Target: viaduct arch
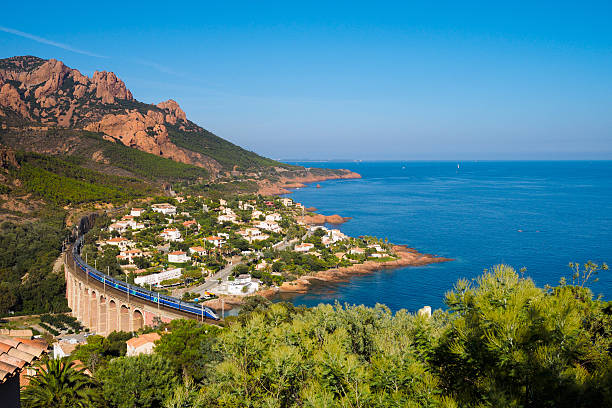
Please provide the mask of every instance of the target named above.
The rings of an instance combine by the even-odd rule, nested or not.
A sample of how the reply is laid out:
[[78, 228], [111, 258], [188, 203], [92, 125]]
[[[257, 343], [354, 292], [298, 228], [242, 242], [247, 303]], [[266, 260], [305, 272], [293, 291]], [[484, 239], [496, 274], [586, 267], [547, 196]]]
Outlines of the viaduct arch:
[[112, 287], [92, 279], [79, 268], [75, 264], [70, 255], [72, 250], [67, 250], [64, 259], [66, 287], [66, 297], [73, 316], [77, 318], [84, 327], [88, 328], [94, 333], [106, 336], [114, 331], [136, 331], [147, 325], [151, 326], [155, 324], [158, 319], [162, 322], [168, 322], [174, 319], [181, 318], [198, 319], [194, 315], [176, 310], [157, 304], [151, 304], [138, 298], [130, 297]]

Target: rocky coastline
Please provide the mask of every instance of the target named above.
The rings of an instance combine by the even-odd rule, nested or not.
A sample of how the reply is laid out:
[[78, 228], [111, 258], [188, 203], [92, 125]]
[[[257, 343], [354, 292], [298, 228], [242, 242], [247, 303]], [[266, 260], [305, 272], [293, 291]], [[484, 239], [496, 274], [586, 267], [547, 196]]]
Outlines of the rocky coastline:
[[339, 173], [332, 173], [324, 175], [317, 175], [310, 173], [303, 176], [282, 177], [277, 181], [261, 180], [258, 184], [258, 193], [262, 195], [279, 195], [292, 193], [291, 189], [301, 188], [306, 186], [306, 184], [329, 180], [350, 179], [358, 179], [363, 177], [360, 174], [346, 169], [341, 169]]
[[[398, 259], [383, 262], [371, 261], [346, 267], [335, 268], [317, 272], [311, 275], [305, 275], [291, 282], [284, 282], [280, 287], [261, 290], [255, 294], [270, 299], [280, 293], [306, 293], [314, 282], [336, 282], [345, 281], [352, 276], [364, 275], [381, 270], [411, 266], [422, 266], [451, 261], [454, 259], [428, 254], [423, 254], [412, 248], [402, 245], [395, 245], [392, 250]], [[234, 307], [241, 305], [245, 298], [244, 296], [222, 296], [223, 302], [221, 298], [208, 301], [203, 304], [220, 312], [223, 303], [225, 311], [230, 310]]]

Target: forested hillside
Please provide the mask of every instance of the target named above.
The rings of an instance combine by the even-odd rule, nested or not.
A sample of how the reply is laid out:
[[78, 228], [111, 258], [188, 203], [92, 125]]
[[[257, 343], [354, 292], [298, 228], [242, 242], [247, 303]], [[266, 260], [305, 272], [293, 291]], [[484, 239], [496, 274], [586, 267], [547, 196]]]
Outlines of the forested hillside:
[[79, 165], [81, 161], [78, 157], [67, 156], [63, 159], [53, 156], [4, 149], [0, 151], [0, 245], [0, 316], [6, 316], [9, 311], [21, 314], [28, 313], [63, 312], [68, 310], [65, 299], [65, 284], [62, 268], [53, 271], [54, 263], [60, 255], [63, 241], [68, 237], [69, 229], [66, 225], [67, 209], [75, 209], [83, 205], [118, 205], [134, 199], [147, 197], [158, 193], [159, 189], [136, 178], [105, 174]]

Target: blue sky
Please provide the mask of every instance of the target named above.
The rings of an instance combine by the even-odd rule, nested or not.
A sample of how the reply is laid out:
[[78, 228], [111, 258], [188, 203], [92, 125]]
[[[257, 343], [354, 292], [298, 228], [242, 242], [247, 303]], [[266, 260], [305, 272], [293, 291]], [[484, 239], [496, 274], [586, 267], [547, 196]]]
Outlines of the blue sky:
[[239, 145], [277, 159], [612, 159], [612, 5], [608, 2], [410, 2], [192, 2], [107, 2], [101, 3], [65, 2], [12, 2], [4, 4], [0, 22], [0, 56], [29, 55], [58, 59], [90, 76], [95, 70], [111, 70], [123, 79], [138, 100], [153, 103], [172, 98], [178, 101], [192, 121]]

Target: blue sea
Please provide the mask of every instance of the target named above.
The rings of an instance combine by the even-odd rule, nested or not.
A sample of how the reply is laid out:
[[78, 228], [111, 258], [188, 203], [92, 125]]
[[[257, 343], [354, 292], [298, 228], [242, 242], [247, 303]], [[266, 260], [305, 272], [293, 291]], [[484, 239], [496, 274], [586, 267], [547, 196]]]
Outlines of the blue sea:
[[[346, 168], [361, 174], [363, 179], [320, 182], [321, 189], [311, 185], [297, 190], [289, 196], [308, 207], [315, 206], [320, 213], [353, 217], [339, 228], [351, 236], [372, 235], [415, 248], [420, 251], [456, 259], [451, 262], [422, 267], [410, 267], [376, 272], [370, 275], [353, 277], [345, 282], [317, 284], [307, 294], [283, 295], [281, 299], [308, 306], [337, 301], [370, 306], [381, 303], [396, 311], [403, 308], [414, 311], [425, 305], [444, 309], [444, 295], [461, 278], [475, 278], [488, 268], [501, 263], [526, 269], [525, 275], [532, 278], [538, 286], [556, 285], [562, 277], [571, 277], [568, 262], [612, 262], [612, 161], [479, 162], [306, 162], [294, 163], [310, 167]], [[599, 282], [590, 282], [593, 293], [612, 301], [612, 271], [599, 273]]]

